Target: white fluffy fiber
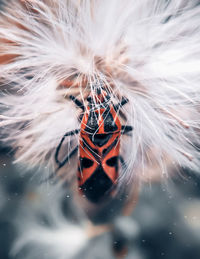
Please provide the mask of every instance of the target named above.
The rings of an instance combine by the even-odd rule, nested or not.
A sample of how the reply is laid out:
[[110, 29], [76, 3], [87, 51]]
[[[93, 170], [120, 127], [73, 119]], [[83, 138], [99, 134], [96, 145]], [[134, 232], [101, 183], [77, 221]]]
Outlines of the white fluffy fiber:
[[[82, 84], [85, 77], [91, 82], [96, 75], [112, 88], [113, 92], [118, 96], [126, 96], [130, 101], [124, 108], [127, 118], [127, 123], [135, 127], [131, 138], [126, 139], [122, 137], [122, 154], [125, 158], [128, 168], [127, 172], [121, 176], [129, 180], [134, 172], [145, 173], [149, 166], [158, 165], [161, 173], [165, 174], [167, 170], [165, 162], [169, 160], [175, 165], [179, 165], [197, 170], [199, 166], [198, 151], [196, 147], [199, 143], [199, 134], [200, 74], [200, 7], [197, 0], [126, 0], [82, 0], [78, 1], [66, 0], [43, 0], [25, 1], [25, 6], [14, 0], [8, 2], [1, 13], [0, 24], [0, 38], [4, 38], [0, 46], [0, 55], [10, 54], [14, 57], [12, 62], [1, 64], [0, 69], [1, 81], [5, 84], [10, 84], [2, 94], [0, 101], [4, 111], [1, 117], [2, 135], [6, 143], [11, 144], [17, 151], [17, 161], [24, 162], [31, 166], [47, 163], [49, 166], [53, 166], [55, 150], [64, 133], [80, 127], [77, 120], [79, 111], [66, 96], [75, 92], [80, 99], [84, 97], [90, 89], [92, 83], [88, 84], [85, 90]], [[63, 81], [74, 77], [80, 84], [70, 88], [58, 87]], [[123, 144], [127, 144], [124, 151]]]

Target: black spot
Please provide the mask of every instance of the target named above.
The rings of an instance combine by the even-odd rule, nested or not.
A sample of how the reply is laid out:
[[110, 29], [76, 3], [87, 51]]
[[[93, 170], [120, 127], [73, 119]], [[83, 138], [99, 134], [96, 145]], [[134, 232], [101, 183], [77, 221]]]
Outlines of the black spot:
[[106, 161], [106, 164], [111, 167], [116, 167], [116, 166], [118, 162], [118, 158], [119, 157], [115, 156], [111, 158]]
[[107, 152], [109, 150], [106, 148], [105, 148], [102, 153], [103, 153], [103, 157]]
[[98, 203], [99, 202], [106, 197], [108, 197], [110, 192], [112, 189], [113, 184], [111, 180], [106, 174], [103, 169], [101, 165], [95, 170], [95, 171], [91, 177], [81, 186], [81, 188], [88, 200], [94, 203]]
[[91, 141], [93, 142], [93, 144], [98, 146], [101, 147], [107, 143], [110, 138], [111, 138], [112, 134], [107, 134], [108, 133], [104, 134], [99, 134], [91, 135], [89, 136]]
[[95, 163], [93, 161], [87, 158], [80, 158], [81, 169], [82, 168], [89, 168]]

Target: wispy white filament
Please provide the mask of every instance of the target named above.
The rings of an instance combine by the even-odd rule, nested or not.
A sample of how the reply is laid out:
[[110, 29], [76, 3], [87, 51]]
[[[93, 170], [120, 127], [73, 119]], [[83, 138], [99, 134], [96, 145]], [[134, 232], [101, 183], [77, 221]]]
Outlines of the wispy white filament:
[[[128, 97], [129, 101], [123, 110], [127, 118], [126, 123], [134, 127], [132, 137], [122, 137], [121, 155], [124, 156], [127, 166], [126, 172], [121, 172], [121, 180], [129, 180], [136, 174], [143, 175], [153, 165], [159, 166], [161, 174], [167, 174], [166, 160], [179, 166], [187, 167], [198, 170], [199, 166], [199, 155], [198, 151], [199, 139], [200, 67], [200, 7], [197, 0], [181, 0], [171, 1], [149, 0], [99, 0], [95, 1], [47, 0], [43, 1], [35, 0], [30, 3], [26, 1], [26, 8], [17, 1], [9, 1], [1, 14], [0, 38], [4, 39], [0, 46], [0, 55], [10, 54], [13, 58], [11, 62], [0, 64], [0, 75], [3, 83], [11, 85], [2, 93], [0, 102], [4, 111], [1, 117], [2, 135], [5, 141], [13, 146], [17, 151], [17, 161], [25, 162], [30, 166], [47, 163], [49, 166], [53, 166], [55, 150], [65, 132], [81, 127], [76, 117], [81, 113], [67, 97], [75, 92], [77, 97], [84, 100], [90, 90], [91, 83], [87, 84], [86, 89], [83, 83], [85, 77], [89, 83], [93, 77], [97, 77], [103, 80], [115, 95]], [[70, 88], [60, 87], [63, 81], [70, 78], [79, 82], [76, 86]], [[74, 143], [71, 148], [78, 142], [76, 136]]]

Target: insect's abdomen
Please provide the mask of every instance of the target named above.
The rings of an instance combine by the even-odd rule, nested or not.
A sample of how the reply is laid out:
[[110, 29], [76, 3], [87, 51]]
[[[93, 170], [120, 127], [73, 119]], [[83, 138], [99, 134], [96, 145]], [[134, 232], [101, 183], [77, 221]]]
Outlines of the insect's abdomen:
[[119, 172], [119, 162], [120, 136], [120, 132], [100, 134], [91, 135], [81, 132], [80, 137], [80, 145], [79, 149], [80, 155], [79, 159], [78, 176], [78, 181], [80, 190], [86, 197], [90, 201], [94, 203], [98, 203], [103, 199], [110, 196], [115, 187]]

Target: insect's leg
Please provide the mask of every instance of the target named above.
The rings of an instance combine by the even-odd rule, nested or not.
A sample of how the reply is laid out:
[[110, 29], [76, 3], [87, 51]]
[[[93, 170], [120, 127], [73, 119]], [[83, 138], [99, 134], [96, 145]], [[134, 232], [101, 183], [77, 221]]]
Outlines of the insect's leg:
[[79, 115], [78, 120], [80, 123], [82, 121], [84, 114], [85, 113], [83, 113]]
[[[78, 134], [80, 130], [78, 129], [76, 129], [76, 130], [68, 132], [63, 136], [59, 144], [56, 149], [55, 156], [55, 160], [56, 162], [59, 166], [59, 168], [61, 168], [66, 162], [63, 164], [63, 162], [67, 159], [64, 159], [61, 163], [58, 158], [59, 152], [64, 141], [66, 137], [71, 136]], [[63, 165], [61, 166], [59, 165]]]
[[64, 159], [62, 163], [59, 163], [59, 165], [55, 172], [54, 172], [49, 176], [41, 181], [41, 183], [47, 182], [48, 181], [54, 178], [56, 174], [56, 173], [63, 165], [67, 163], [72, 156], [75, 155], [78, 150], [78, 145], [77, 145], [68, 156]]
[[67, 163], [68, 163], [68, 162], [72, 156], [76, 154], [78, 150], [78, 145], [70, 152], [72, 153], [68, 154], [68, 156], [61, 162], [59, 162], [59, 165], [56, 171], [57, 171]]
[[85, 111], [85, 108], [83, 103], [74, 96], [70, 95], [69, 97], [76, 105], [76, 106], [80, 108], [84, 111]]
[[122, 99], [118, 104], [114, 105], [114, 107], [116, 111], [116, 112], [123, 106], [127, 103], [128, 103], [128, 99], [123, 96]]
[[126, 168], [127, 166], [122, 156], [119, 155], [119, 159], [121, 164], [123, 168]]
[[132, 131], [133, 129], [133, 127], [129, 125], [123, 125], [121, 129], [121, 134], [123, 135], [128, 133]]
[[121, 111], [123, 110], [119, 110], [119, 114], [122, 119], [126, 121], [127, 121], [127, 118], [125, 114], [123, 114], [125, 113]]

